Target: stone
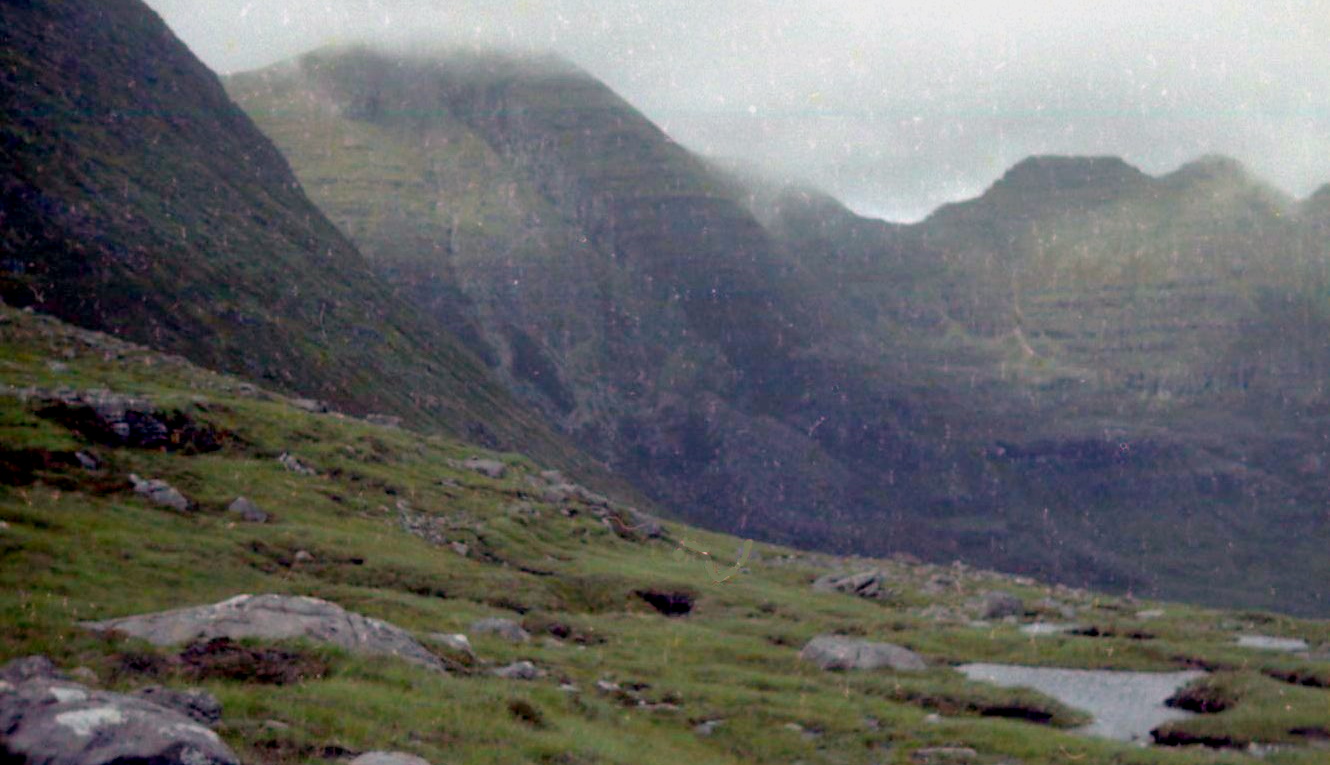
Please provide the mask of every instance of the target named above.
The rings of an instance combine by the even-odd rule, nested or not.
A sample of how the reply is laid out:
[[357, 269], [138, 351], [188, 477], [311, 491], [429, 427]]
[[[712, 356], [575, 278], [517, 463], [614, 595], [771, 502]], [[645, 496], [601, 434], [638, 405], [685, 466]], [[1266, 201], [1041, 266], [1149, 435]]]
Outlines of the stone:
[[502, 678], [516, 680], [535, 680], [543, 677], [545, 673], [529, 661], [519, 661], [503, 667], [492, 670], [492, 674]]
[[284, 451], [278, 458], [279, 463], [287, 470], [299, 475], [310, 476], [317, 475], [317, 471], [306, 465], [296, 457]]
[[1010, 616], [1020, 616], [1024, 614], [1025, 610], [1023, 602], [1020, 598], [1010, 593], [1001, 591], [990, 591], [983, 594], [978, 605], [980, 616], [984, 619], [1000, 619]]
[[228, 507], [228, 511], [239, 516], [241, 520], [250, 523], [266, 523], [269, 519], [269, 515], [255, 504], [246, 498], [242, 496], [236, 498]]
[[479, 634], [492, 634], [511, 642], [527, 642], [530, 638], [529, 633], [513, 620], [502, 618], [491, 618], [479, 619], [470, 626], [470, 631]]
[[452, 650], [466, 655], [473, 658], [475, 655], [474, 650], [467, 636], [464, 634], [433, 633], [428, 636], [430, 640], [438, 643]]
[[102, 464], [96, 456], [86, 451], [75, 451], [75, 458], [85, 470], [94, 471], [101, 469]]
[[372, 751], [360, 755], [350, 761], [349, 765], [431, 765], [428, 761], [418, 756], [399, 752]]
[[917, 750], [911, 754], [910, 762], [919, 765], [970, 765], [978, 762], [978, 753], [974, 749], [967, 747], [931, 747]]
[[36, 661], [31, 657], [7, 664], [0, 672], [6, 681], [0, 685], [0, 731], [5, 731], [1, 748], [6, 759], [38, 765], [106, 765], [110, 763], [142, 762], [157, 765], [239, 765], [239, 759], [214, 732], [179, 712], [143, 698], [97, 690], [60, 678], [48, 661]]
[[704, 737], [709, 737], [715, 733], [716, 729], [724, 725], [725, 721], [718, 719], [704, 721], [694, 726], [693, 730], [696, 735]]
[[316, 559], [309, 551], [301, 549], [295, 552], [293, 558], [295, 563], [307, 563], [312, 562]]
[[221, 721], [222, 705], [212, 694], [200, 689], [177, 690], [160, 686], [148, 686], [134, 691], [134, 696], [180, 712], [196, 722], [211, 728]]
[[329, 409], [328, 405], [321, 401], [310, 398], [298, 398], [289, 400], [290, 405], [301, 410], [312, 413], [327, 413]]
[[176, 489], [166, 482], [158, 479], [145, 480], [134, 474], [130, 474], [129, 478], [135, 492], [144, 496], [152, 503], [181, 511], [188, 511], [192, 505], [191, 501]]
[[215, 604], [93, 622], [83, 622], [81, 626], [99, 632], [117, 631], [162, 646], [225, 638], [236, 640], [251, 638], [274, 640], [303, 638], [331, 644], [353, 652], [396, 656], [416, 664], [440, 671], [445, 670], [442, 662], [402, 629], [388, 623], [347, 611], [333, 603], [316, 598], [270, 594], [258, 595], [245, 594]]
[[470, 457], [458, 463], [453, 463], [458, 466], [481, 474], [493, 479], [501, 479], [506, 475], [507, 469], [503, 463], [497, 460], [477, 457]]
[[369, 414], [364, 419], [371, 424], [382, 427], [393, 429], [400, 429], [404, 418], [398, 416], [383, 414]]
[[823, 670], [872, 670], [886, 667], [898, 671], [920, 671], [927, 668], [923, 658], [906, 648], [888, 643], [874, 642], [834, 635], [822, 635], [814, 638], [803, 648], [799, 655], [801, 659], [815, 664]]
[[86, 666], [79, 666], [69, 671], [69, 677], [74, 680], [86, 685], [94, 685], [100, 682], [99, 678], [94, 670]]
[[886, 575], [880, 570], [875, 569], [853, 574], [829, 574], [818, 578], [812, 585], [814, 590], [820, 592], [840, 592], [870, 599], [878, 599], [887, 597], [890, 593], [886, 586]]

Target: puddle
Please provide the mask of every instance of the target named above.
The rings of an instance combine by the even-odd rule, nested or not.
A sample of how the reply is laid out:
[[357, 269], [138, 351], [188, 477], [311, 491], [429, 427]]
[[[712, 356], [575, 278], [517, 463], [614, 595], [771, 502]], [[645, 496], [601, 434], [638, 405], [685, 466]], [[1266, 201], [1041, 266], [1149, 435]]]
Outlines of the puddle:
[[1307, 642], [1301, 639], [1283, 638], [1261, 635], [1245, 635], [1237, 637], [1237, 644], [1242, 647], [1254, 648], [1267, 650], [1289, 652], [1305, 651], [1309, 649]]
[[956, 668], [971, 680], [988, 682], [1005, 687], [1029, 687], [1092, 715], [1092, 724], [1073, 730], [1078, 733], [1124, 741], [1148, 744], [1151, 740], [1149, 732], [1165, 722], [1193, 717], [1191, 713], [1164, 706], [1164, 701], [1178, 689], [1206, 673], [1198, 671], [1187, 671], [1160, 673], [1045, 668], [990, 664], [967, 664]]
[[1037, 622], [1035, 623], [1027, 624], [1020, 627], [1020, 631], [1025, 634], [1035, 636], [1063, 634], [1079, 628], [1081, 625], [1066, 623], [1059, 623]]

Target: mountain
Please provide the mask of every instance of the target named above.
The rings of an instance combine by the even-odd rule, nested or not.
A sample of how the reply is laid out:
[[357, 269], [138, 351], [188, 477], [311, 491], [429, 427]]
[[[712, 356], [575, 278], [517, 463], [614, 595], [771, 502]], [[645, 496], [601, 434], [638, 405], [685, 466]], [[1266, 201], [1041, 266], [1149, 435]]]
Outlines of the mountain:
[[1211, 156], [1155, 178], [1116, 158], [1035, 157], [1016, 165], [979, 198], [943, 208], [920, 225], [900, 226], [861, 218], [814, 189], [758, 190], [690, 155], [594, 78], [559, 60], [470, 53], [407, 56], [336, 48], [227, 81], [231, 93], [284, 152], [313, 200], [356, 241], [398, 294], [461, 333], [514, 392], [655, 499], [694, 522], [783, 543], [872, 552], [906, 550], [938, 560], [960, 558], [1073, 583], [1202, 600], [1324, 611], [1319, 550], [1330, 538], [1320, 512], [1330, 488], [1313, 466], [1323, 460], [1317, 380], [1327, 355], [1317, 344], [1323, 322], [1305, 290], [1322, 264], [1293, 203], [1230, 160]]
[[0, 182], [0, 291], [4, 300], [183, 355], [199, 363], [331, 402], [350, 411], [394, 414], [495, 446], [518, 446], [570, 468], [595, 469], [511, 397], [452, 333], [398, 301], [348, 240], [310, 203], [283, 157], [226, 94], [217, 78], [178, 41], [159, 18], [138, 0], [100, 2], [6, 2], [0, 41], [0, 154], [4, 169]]
[[[870, 763], [889, 756], [912, 762], [1149, 763], [1164, 765], [1243, 760], [1254, 742], [1275, 764], [1300, 765], [1323, 761], [1322, 732], [1330, 726], [1328, 623], [1129, 599], [956, 565], [837, 557], [757, 544], [721, 584], [697, 551], [711, 551], [728, 568], [740, 539], [647, 518], [574, 485], [522, 455], [489, 453], [452, 439], [384, 426], [339, 413], [314, 414], [284, 395], [115, 338], [0, 305], [0, 653], [1, 757], [31, 763], [83, 744], [132, 756], [165, 737], [199, 733], [248, 764], [286, 765], [376, 751], [406, 752], [432, 763], [493, 760], [663, 764], [681, 761]], [[1135, 729], [1167, 747], [1093, 737], [1077, 732], [1099, 710], [1085, 698], [1086, 675], [1074, 679], [1078, 709], [1043, 692], [970, 680], [955, 667], [974, 662], [1053, 668], [1176, 672], [1203, 667], [1175, 703], [1204, 713]], [[889, 641], [893, 666], [828, 672], [805, 657], [837, 641]], [[181, 618], [218, 601], [227, 603], [208, 636]], [[1298, 654], [1242, 646], [1253, 638], [1314, 647]], [[151, 759], [168, 765], [205, 761], [179, 745]], [[145, 629], [122, 619], [175, 609]], [[1103, 686], [1105, 695], [1141, 679], [1120, 673]], [[41, 679], [39, 653], [67, 678]], [[53, 717], [53, 736], [30, 734]], [[97, 737], [70, 735], [77, 723]], [[191, 714], [171, 718], [162, 704]]]
[[[524, 399], [539, 407], [579, 444], [634, 480], [662, 504], [731, 529], [759, 529], [771, 539], [845, 544], [850, 535], [827, 520], [842, 515], [859, 478], [817, 439], [862, 418], [848, 411], [880, 408], [840, 401], [861, 387], [858, 372], [811, 365], [802, 357], [823, 329], [798, 275], [781, 260], [768, 233], [704, 162], [686, 152], [603, 84], [562, 62], [473, 54], [398, 58], [359, 48], [318, 52], [288, 64], [228, 80], [229, 90], [288, 155], [312, 197], [358, 244], [399, 293], [443, 323], [475, 327], [466, 337]], [[819, 417], [838, 421], [818, 428]]]

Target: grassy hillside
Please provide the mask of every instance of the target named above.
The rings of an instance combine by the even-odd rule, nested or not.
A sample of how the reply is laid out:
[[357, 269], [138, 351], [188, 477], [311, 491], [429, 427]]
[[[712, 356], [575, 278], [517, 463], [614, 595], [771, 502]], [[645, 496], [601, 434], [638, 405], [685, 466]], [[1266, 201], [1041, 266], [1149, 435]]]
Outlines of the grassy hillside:
[[[546, 502], [540, 466], [517, 454], [487, 454], [450, 439], [379, 426], [338, 414], [311, 414], [281, 395], [103, 335], [71, 328], [52, 319], [0, 307], [0, 557], [0, 660], [42, 652], [95, 685], [125, 691], [151, 683], [200, 684], [223, 701], [220, 735], [249, 763], [313, 762], [372, 749], [406, 750], [438, 763], [641, 763], [706, 762], [911, 763], [934, 757], [919, 750], [943, 746], [973, 748], [965, 763], [1174, 764], [1249, 762], [1247, 742], [1279, 743], [1264, 761], [1286, 765], [1322, 761], [1315, 744], [1330, 726], [1326, 622], [1132, 601], [954, 566], [941, 567], [896, 560], [839, 559], [761, 545], [738, 577], [715, 585], [698, 559], [673, 556], [678, 540], [725, 558], [740, 540], [670, 523], [666, 539], [647, 540], [602, 517], [628, 510], [572, 498]], [[265, 675], [242, 663], [197, 679], [170, 658], [181, 650], [87, 632], [77, 622], [217, 601], [246, 591], [313, 595], [404, 627], [451, 663], [447, 674], [307, 643], [250, 644], [300, 671]], [[971, 661], [1154, 670], [1203, 666], [1216, 670], [1203, 693], [1229, 707], [1173, 726], [1176, 737], [1228, 737], [1228, 750], [1145, 748], [1081, 737], [1066, 730], [1086, 718], [1041, 694], [970, 683], [948, 666]], [[194, 437], [173, 447], [133, 448], [48, 404], [51, 398], [101, 389], [132, 396]], [[795, 658], [809, 637], [831, 631], [898, 643], [920, 652], [930, 667], [922, 672], [823, 672]], [[535, 636], [521, 645], [473, 633], [477, 659], [451, 653], [427, 635], [468, 631], [473, 620], [490, 615], [520, 620]], [[830, 571], [882, 568], [888, 593], [880, 601], [812, 590], [810, 581]], [[1303, 638], [1319, 648], [1304, 658], [1238, 648], [1233, 636], [1253, 632]], [[195, 504], [183, 511], [155, 505], [130, 489], [128, 474], [167, 480]], [[1021, 616], [977, 623], [973, 601], [994, 589], [1022, 598]], [[1018, 631], [1019, 623], [1066, 613], [1092, 628], [1082, 634], [1034, 638]], [[665, 618], [635, 593], [647, 589], [688, 594], [694, 604], [687, 616]], [[487, 671], [522, 658], [547, 672], [534, 682], [500, 679]], [[271, 514], [265, 524], [245, 523], [224, 508], [241, 494]], [[470, 456], [492, 457], [507, 467], [497, 480], [459, 466]], [[310, 469], [293, 473], [277, 459], [286, 452]]]
[[0, 231], [0, 292], [10, 304], [31, 305], [86, 327], [102, 329], [271, 385], [334, 403], [353, 412], [388, 412], [483, 443], [522, 447], [566, 466], [592, 470], [591, 463], [547, 430], [539, 417], [521, 407], [447, 328], [430, 323], [393, 295], [346, 238], [308, 201], [283, 157], [228, 98], [215, 75], [194, 58], [157, 16], [138, 0], [86, 3], [60, 1], [6, 4], [0, 39], [0, 186], [4, 215]]

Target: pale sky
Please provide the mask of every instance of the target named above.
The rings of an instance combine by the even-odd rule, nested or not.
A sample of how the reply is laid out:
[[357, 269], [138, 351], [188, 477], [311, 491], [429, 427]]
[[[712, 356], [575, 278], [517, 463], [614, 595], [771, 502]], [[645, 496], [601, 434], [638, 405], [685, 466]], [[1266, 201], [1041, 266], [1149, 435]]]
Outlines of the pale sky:
[[1093, 0], [768, 0], [550, 0], [147, 0], [196, 54], [220, 74], [261, 67], [325, 45], [370, 42], [503, 47], [557, 52], [602, 79], [680, 142], [706, 155], [737, 161], [782, 178], [800, 179], [825, 189], [862, 213], [898, 220], [917, 220], [942, 203], [977, 195], [1014, 162], [1036, 153], [1117, 155], [1155, 175], [1208, 152], [1231, 155], [1286, 192], [1305, 197], [1330, 178], [1330, 0], [1252, 0], [1248, 2]]

